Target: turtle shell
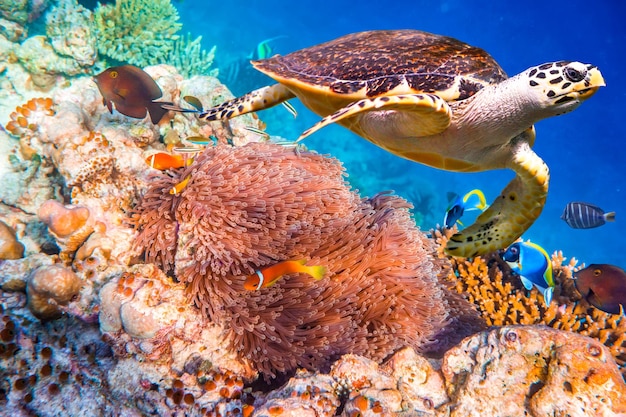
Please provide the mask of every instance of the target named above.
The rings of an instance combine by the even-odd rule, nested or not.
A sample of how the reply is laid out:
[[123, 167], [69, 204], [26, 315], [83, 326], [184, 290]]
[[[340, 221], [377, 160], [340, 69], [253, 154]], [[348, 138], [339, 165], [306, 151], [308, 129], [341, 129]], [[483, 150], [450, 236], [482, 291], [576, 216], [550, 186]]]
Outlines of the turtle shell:
[[364, 31], [347, 35], [331, 41], [293, 52], [284, 56], [278, 56], [253, 62], [255, 68], [278, 81], [309, 92], [335, 95], [339, 98], [369, 98], [383, 95], [415, 93], [435, 93], [447, 101], [466, 99], [486, 85], [499, 82], [507, 78], [506, 74], [493, 58], [485, 51], [452, 38], [415, 30]]

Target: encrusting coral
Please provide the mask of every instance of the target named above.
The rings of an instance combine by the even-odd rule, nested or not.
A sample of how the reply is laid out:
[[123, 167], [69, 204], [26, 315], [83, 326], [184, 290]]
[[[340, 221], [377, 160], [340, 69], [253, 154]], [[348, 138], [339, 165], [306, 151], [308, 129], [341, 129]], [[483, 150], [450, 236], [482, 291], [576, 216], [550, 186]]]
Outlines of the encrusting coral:
[[[553, 275], [556, 285], [552, 302], [546, 306], [542, 295], [534, 288], [529, 292], [524, 289], [519, 279], [496, 253], [471, 259], [459, 258], [451, 258], [454, 270], [448, 275], [459, 293], [466, 294], [469, 300], [476, 305], [486, 322], [490, 326], [543, 324], [556, 329], [572, 331], [597, 339], [606, 346], [614, 357], [626, 380], [626, 318], [620, 315], [613, 315], [602, 311], [592, 306], [582, 298], [574, 286], [572, 277], [577, 265], [577, 260], [572, 258], [568, 263], [561, 252], [555, 252], [552, 256]], [[434, 231], [436, 239], [440, 245], [439, 256], [446, 257], [441, 250], [453, 229], [443, 232], [439, 230]]]
[[[439, 279], [447, 273], [447, 261], [436, 258], [434, 244], [416, 228], [408, 210], [410, 205], [402, 199], [384, 194], [363, 200], [346, 185], [341, 165], [334, 159], [269, 143], [252, 143], [241, 147], [222, 145], [208, 148], [188, 167], [175, 172], [155, 173], [149, 189], [137, 207], [131, 222], [141, 231], [135, 245], [145, 251], [146, 261], [157, 263], [187, 285], [190, 296], [214, 321], [227, 329], [231, 348], [267, 377], [304, 367], [310, 369], [324, 369], [343, 353], [357, 353], [380, 361], [401, 347], [409, 345], [422, 352], [438, 352], [484, 326], [462, 296], [450, 290]], [[243, 289], [245, 278], [259, 268], [283, 261], [306, 259], [310, 265], [325, 265], [329, 272], [323, 280], [315, 282], [306, 274], [293, 274], [282, 278], [273, 286], [255, 292]], [[171, 193], [173, 186], [188, 178], [188, 184], [179, 194]]]
[[41, 267], [33, 271], [28, 280], [26, 289], [28, 301], [28, 306], [34, 315], [41, 319], [53, 319], [58, 317], [63, 313], [59, 307], [67, 304], [79, 293], [82, 283], [79, 277], [69, 268], [59, 265]]

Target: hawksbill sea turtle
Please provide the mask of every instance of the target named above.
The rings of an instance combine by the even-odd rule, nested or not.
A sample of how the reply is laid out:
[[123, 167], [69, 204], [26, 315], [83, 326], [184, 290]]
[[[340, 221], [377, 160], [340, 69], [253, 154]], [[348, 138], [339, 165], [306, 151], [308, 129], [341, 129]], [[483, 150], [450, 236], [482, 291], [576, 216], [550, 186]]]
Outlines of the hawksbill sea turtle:
[[290, 53], [252, 62], [255, 68], [278, 82], [201, 112], [199, 118], [207, 120], [229, 119], [246, 113], [268, 108], [295, 97], [323, 119], [301, 135], [300, 140], [328, 124], [337, 123], [395, 155], [433, 167], [455, 172], [472, 172], [509, 168], [517, 175], [474, 223], [450, 238], [445, 249], [449, 255], [471, 257], [507, 247], [525, 232], [539, 216], [545, 204], [548, 189], [549, 171], [543, 160], [531, 149], [535, 140], [534, 122], [572, 111], [604, 85], [604, 79], [595, 65], [560, 60], [532, 67], [510, 78], [487, 52], [452, 38], [415, 30], [380, 30], [350, 34], [331, 41]]

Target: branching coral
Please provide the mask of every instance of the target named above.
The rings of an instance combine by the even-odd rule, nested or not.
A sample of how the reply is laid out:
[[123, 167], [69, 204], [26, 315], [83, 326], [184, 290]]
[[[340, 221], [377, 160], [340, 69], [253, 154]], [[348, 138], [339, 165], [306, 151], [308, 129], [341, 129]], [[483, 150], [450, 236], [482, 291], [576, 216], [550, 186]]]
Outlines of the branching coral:
[[174, 47], [174, 42], [178, 37], [177, 33], [182, 26], [178, 21], [179, 17], [176, 10], [169, 0], [117, 0], [115, 5], [100, 5], [94, 12], [94, 17], [98, 42], [98, 49], [101, 54], [115, 60], [141, 66], [154, 65], [165, 60]]
[[[384, 194], [362, 200], [345, 183], [342, 166], [334, 159], [266, 143], [256, 143], [241, 147], [219, 146], [206, 149], [191, 165], [176, 172], [156, 173], [132, 220], [140, 232], [136, 245], [145, 250], [146, 260], [160, 265], [186, 283], [191, 298], [215, 321], [227, 329], [231, 347], [266, 376], [292, 371], [297, 367], [320, 369], [327, 367], [340, 355], [351, 352], [381, 360], [403, 346], [410, 345], [422, 352], [437, 352], [483, 326], [476, 313], [461, 296], [449, 290], [439, 279], [447, 272], [448, 262], [435, 257], [433, 243], [416, 228], [408, 210], [410, 205], [402, 199]], [[303, 273], [286, 276], [273, 286], [255, 292], [243, 289], [245, 277], [261, 267], [289, 259], [308, 259], [310, 264], [326, 266], [329, 272], [325, 279], [316, 282]], [[188, 177], [190, 181], [180, 194], [169, 193], [173, 186]]]
[[[498, 326], [516, 324], [544, 324], [557, 329], [572, 331], [595, 338], [607, 346], [620, 366], [626, 379], [626, 318], [619, 315], [612, 315], [597, 309], [586, 302], [574, 288], [572, 276], [578, 262], [572, 258], [568, 263], [561, 252], [557, 252], [552, 255], [553, 272], [556, 286], [552, 303], [547, 307], [541, 294], [534, 288], [528, 293], [506, 263], [501, 260], [496, 253], [471, 259], [452, 258], [453, 270], [449, 277], [459, 293], [467, 294], [468, 299], [477, 306], [488, 325]], [[452, 232], [435, 231], [437, 239], [442, 249]], [[440, 256], [446, 257], [440, 248]]]
[[209, 52], [202, 49], [201, 44], [202, 37], [200, 36], [192, 40], [189, 32], [186, 37], [180, 37], [175, 43], [172, 51], [167, 61], [170, 64], [176, 67], [179, 72], [187, 79], [194, 75], [209, 75], [209, 70], [213, 62], [215, 55], [216, 46], [213, 46]]

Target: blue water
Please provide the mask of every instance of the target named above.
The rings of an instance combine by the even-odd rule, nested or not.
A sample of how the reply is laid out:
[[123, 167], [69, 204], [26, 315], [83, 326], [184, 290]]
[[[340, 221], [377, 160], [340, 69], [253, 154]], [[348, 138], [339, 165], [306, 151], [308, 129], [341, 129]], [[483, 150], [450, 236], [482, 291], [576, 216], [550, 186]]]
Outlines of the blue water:
[[[523, 237], [543, 246], [550, 253], [558, 249], [584, 263], [611, 263], [626, 267], [622, 254], [623, 241], [626, 234], [626, 166], [626, 148], [623, 144], [626, 136], [626, 115], [623, 104], [626, 100], [625, 68], [626, 32], [624, 25], [626, 6], [616, 1], [517, 2], [423, 1], [355, 1], [337, 0], [330, 2], [303, 0], [292, 2], [270, 0], [238, 2], [235, 7], [226, 2], [204, 2], [187, 0], [174, 4], [179, 9], [184, 28], [195, 36], [202, 35], [205, 49], [217, 44], [216, 66], [248, 55], [261, 40], [281, 36], [270, 43], [274, 52], [283, 54], [349, 33], [363, 30], [412, 28], [451, 36], [487, 50], [511, 76], [531, 66], [555, 60], [575, 60], [598, 65], [608, 85], [574, 112], [538, 123], [535, 150], [551, 167], [551, 182], [547, 204], [541, 216]], [[344, 162], [353, 185], [365, 196], [389, 189], [415, 202], [418, 222], [424, 230], [441, 223], [447, 204], [447, 191], [464, 193], [474, 188], [481, 188], [491, 202], [512, 177], [511, 171], [465, 174], [444, 172], [401, 159], [385, 152], [338, 126], [330, 126], [304, 141], [309, 148], [334, 155]], [[586, 201], [617, 212], [617, 221], [595, 229], [573, 230], [560, 219], [564, 206], [572, 200]], [[295, 100], [291, 100], [299, 113], [296, 120], [281, 107], [260, 112], [269, 133], [293, 139], [320, 119]], [[270, 79], [245, 70], [240, 80], [228, 86], [236, 92], [269, 84]]]

